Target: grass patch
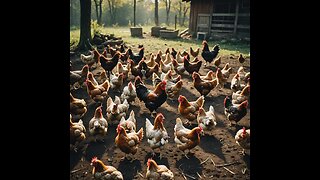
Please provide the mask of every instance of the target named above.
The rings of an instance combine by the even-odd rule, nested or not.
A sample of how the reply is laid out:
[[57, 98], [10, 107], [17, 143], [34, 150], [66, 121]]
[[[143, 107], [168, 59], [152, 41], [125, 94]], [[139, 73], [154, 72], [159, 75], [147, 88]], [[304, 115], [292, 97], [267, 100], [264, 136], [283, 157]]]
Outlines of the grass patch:
[[[189, 40], [185, 39], [168, 39], [158, 38], [150, 36], [151, 28], [153, 26], [143, 26], [144, 37], [142, 38], [135, 37], [131, 37], [130, 31], [130, 27], [122, 27], [116, 26], [114, 27], [105, 27], [98, 29], [104, 34], [113, 34], [118, 37], [120, 36], [128, 46], [135, 47], [139, 44], [143, 44], [145, 48], [145, 53], [151, 53], [151, 52], [155, 53], [159, 50], [164, 50], [168, 47], [174, 47], [177, 51], [181, 51], [185, 50], [188, 51], [190, 46], [195, 49], [198, 47], [201, 48], [202, 41], [194, 39]], [[242, 41], [236, 40], [238, 41], [224, 40], [210, 40], [208, 42], [210, 50], [215, 44], [219, 44], [221, 49], [221, 54], [237, 54], [241, 53], [247, 56], [250, 52], [250, 43]], [[73, 43], [75, 47], [78, 43], [80, 36], [80, 30], [79, 29], [75, 30], [70, 30], [70, 44]], [[186, 27], [177, 27], [180, 33]], [[174, 27], [168, 27], [168, 29], [174, 29]]]

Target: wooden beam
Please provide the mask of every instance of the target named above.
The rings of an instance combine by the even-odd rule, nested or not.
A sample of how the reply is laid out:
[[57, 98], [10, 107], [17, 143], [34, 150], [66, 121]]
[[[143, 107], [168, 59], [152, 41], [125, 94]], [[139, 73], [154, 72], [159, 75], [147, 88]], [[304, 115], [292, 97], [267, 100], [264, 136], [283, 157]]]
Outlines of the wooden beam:
[[239, 0], [236, 0], [236, 8], [235, 17], [234, 26], [234, 30], [233, 34], [236, 35], [237, 29], [238, 20], [239, 8], [239, 3], [240, 5]]
[[[212, 16], [236, 16], [236, 13], [213, 13]], [[241, 17], [239, 16], [244, 17], [250, 17], [250, 13], [239, 13], [238, 16]]]

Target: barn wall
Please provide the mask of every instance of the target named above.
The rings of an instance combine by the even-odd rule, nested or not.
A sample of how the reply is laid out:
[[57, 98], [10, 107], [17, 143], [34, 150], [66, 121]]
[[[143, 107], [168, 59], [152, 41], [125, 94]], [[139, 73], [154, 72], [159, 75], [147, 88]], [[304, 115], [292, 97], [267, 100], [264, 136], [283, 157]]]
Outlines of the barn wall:
[[191, 1], [190, 18], [189, 27], [189, 31], [192, 35], [193, 34], [196, 32], [197, 21], [198, 15], [200, 13], [208, 14], [212, 14], [213, 10], [213, 1], [215, 0], [197, 0], [195, 1]]

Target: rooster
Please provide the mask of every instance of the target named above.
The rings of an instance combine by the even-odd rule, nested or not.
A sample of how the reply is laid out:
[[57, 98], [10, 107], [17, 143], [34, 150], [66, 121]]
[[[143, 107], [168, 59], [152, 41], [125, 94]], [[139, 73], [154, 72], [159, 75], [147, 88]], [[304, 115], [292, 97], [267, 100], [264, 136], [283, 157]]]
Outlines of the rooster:
[[140, 77], [138, 77], [140, 76], [136, 77], [134, 84], [136, 88], [137, 98], [138, 96], [139, 100], [144, 102], [146, 107], [148, 108], [151, 113], [151, 114], [154, 118], [154, 113], [167, 99], [167, 95], [165, 91], [166, 89], [166, 81], [163, 81], [157, 85], [153, 91], [149, 90], [143, 83]]
[[107, 133], [108, 127], [108, 123], [106, 119], [104, 118], [102, 114], [102, 110], [101, 106], [100, 106], [96, 108], [94, 116], [89, 122], [89, 131], [90, 135], [92, 135], [94, 139], [94, 141], [99, 140], [103, 141]]
[[239, 121], [247, 114], [247, 110], [248, 102], [247, 100], [243, 102], [240, 104], [233, 104], [231, 100], [227, 95], [224, 100], [224, 112], [227, 118], [230, 122], [229, 126], [233, 125], [232, 124], [232, 121], [238, 122]]
[[127, 156], [127, 154], [131, 154], [133, 155], [137, 153], [138, 147], [138, 146], [141, 142], [143, 138], [143, 128], [142, 128], [137, 132], [133, 132], [127, 133], [125, 129], [119, 124], [117, 127], [116, 132], [117, 130], [117, 135], [115, 139], [115, 143], [118, 148], [123, 152], [125, 153], [125, 159]]
[[[165, 118], [164, 117], [162, 113], [159, 113], [156, 117], [154, 121], [154, 125], [153, 126], [148, 118], [146, 118], [146, 136], [148, 139], [147, 141], [152, 149], [153, 153], [152, 152], [153, 157], [155, 155], [154, 150], [155, 149], [159, 148], [163, 148], [164, 145], [168, 143], [169, 136], [165, 128], [163, 123]], [[160, 154], [160, 160], [162, 157], [160, 152]]]
[[245, 151], [246, 149], [250, 149], [250, 129], [248, 129], [246, 130], [244, 126], [243, 129], [238, 130], [235, 136], [235, 140], [238, 145], [242, 148], [243, 148], [243, 151], [240, 153], [243, 155], [245, 155]]
[[189, 159], [186, 153], [185, 152], [188, 149], [190, 154], [190, 150], [200, 144], [200, 132], [201, 134], [203, 130], [202, 127], [196, 127], [191, 130], [184, 127], [180, 118], [177, 118], [176, 120], [176, 124], [174, 128], [174, 134], [175, 138], [174, 140], [180, 150], [184, 152], [185, 156], [188, 160]]
[[210, 64], [217, 56], [219, 52], [220, 48], [218, 44], [214, 46], [212, 51], [210, 51], [208, 45], [207, 41], [203, 41], [202, 44], [203, 46], [201, 55], [206, 62], [205, 65], [206, 66], [208, 62], [210, 66]]
[[116, 169], [115, 167], [111, 166], [107, 166], [100, 160], [96, 157], [93, 157], [90, 165], [94, 167], [93, 168], [92, 173], [95, 179], [104, 180], [123, 180], [123, 176], [121, 172]]
[[148, 159], [147, 163], [147, 167], [146, 178], [149, 180], [174, 180], [174, 174], [164, 165], [158, 165], [154, 160], [150, 159]]

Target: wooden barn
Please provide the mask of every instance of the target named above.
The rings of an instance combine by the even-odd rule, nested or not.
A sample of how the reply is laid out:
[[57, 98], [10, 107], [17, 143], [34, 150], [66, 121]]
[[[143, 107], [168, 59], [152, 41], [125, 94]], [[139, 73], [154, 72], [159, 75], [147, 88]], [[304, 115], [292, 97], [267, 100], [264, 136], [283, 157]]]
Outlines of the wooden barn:
[[206, 38], [207, 37], [220, 34], [235, 35], [243, 35], [249, 37], [250, 33], [250, 0], [183, 0], [181, 1], [191, 2], [190, 12], [189, 31], [192, 35], [196, 36], [199, 34], [206, 34]]

